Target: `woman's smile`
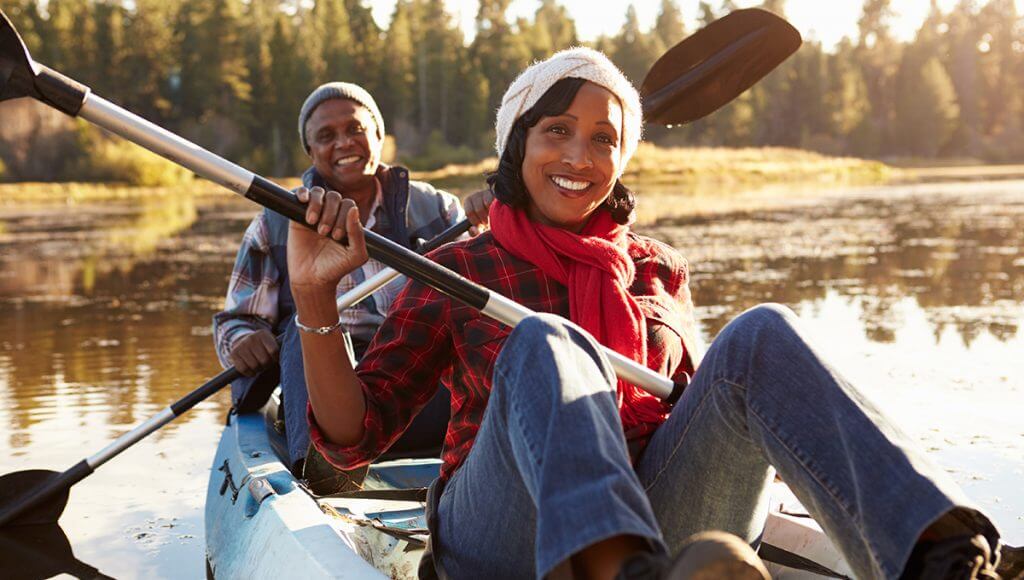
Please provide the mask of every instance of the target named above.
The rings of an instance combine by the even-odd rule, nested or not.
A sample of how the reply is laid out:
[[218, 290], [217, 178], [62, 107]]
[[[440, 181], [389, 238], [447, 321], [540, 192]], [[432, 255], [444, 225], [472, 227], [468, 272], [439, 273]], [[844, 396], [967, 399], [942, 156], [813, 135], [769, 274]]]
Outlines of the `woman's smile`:
[[559, 190], [562, 195], [572, 198], [577, 198], [586, 194], [593, 185], [591, 181], [571, 177], [562, 175], [552, 175], [549, 179]]

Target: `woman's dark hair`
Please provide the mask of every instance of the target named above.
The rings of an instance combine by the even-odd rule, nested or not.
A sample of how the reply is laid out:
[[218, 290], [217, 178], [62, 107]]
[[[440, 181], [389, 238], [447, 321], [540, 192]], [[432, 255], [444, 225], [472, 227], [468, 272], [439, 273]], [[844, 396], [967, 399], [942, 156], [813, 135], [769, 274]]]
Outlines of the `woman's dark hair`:
[[[578, 91], [587, 81], [583, 79], [571, 77], [559, 80], [539, 98], [536, 104], [517, 119], [512, 127], [496, 171], [488, 175], [486, 180], [496, 198], [503, 203], [514, 208], [525, 208], [529, 200], [529, 195], [522, 177], [521, 170], [524, 159], [527, 131], [545, 117], [562, 115], [569, 108]], [[616, 179], [612, 192], [603, 205], [617, 224], [628, 224], [637, 203], [633, 192]]]

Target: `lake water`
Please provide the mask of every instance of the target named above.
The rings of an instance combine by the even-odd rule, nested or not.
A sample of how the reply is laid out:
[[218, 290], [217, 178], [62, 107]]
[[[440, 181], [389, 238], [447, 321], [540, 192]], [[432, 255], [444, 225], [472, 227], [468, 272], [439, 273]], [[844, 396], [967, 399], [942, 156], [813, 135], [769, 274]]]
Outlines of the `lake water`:
[[[1024, 181], [1003, 181], [810, 192], [766, 192], [697, 198], [654, 192], [642, 197], [644, 224], [637, 229], [678, 247], [692, 262], [694, 294], [705, 338], [710, 340], [727, 321], [750, 306], [767, 300], [787, 304], [800, 314], [819, 347], [933, 455], [997, 521], [1009, 543], [1024, 544], [1024, 232]], [[211, 347], [210, 318], [220, 307], [238, 240], [256, 210], [241, 199], [180, 197], [142, 202], [53, 208], [0, 208], [0, 440], [8, 451], [0, 455], [0, 473], [29, 468], [64, 470], [220, 371]], [[75, 488], [61, 521], [78, 565], [117, 578], [197, 578], [204, 571], [203, 502], [210, 462], [229, 404], [223, 392], [108, 463]], [[18, 565], [0, 550], [5, 575]]]

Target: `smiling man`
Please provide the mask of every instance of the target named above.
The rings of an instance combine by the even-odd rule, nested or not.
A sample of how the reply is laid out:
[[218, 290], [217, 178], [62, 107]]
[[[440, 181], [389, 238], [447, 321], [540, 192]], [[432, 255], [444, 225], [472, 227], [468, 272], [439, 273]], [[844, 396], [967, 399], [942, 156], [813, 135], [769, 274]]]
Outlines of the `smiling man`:
[[[466, 217], [457, 198], [424, 182], [410, 180], [407, 168], [380, 163], [385, 133], [384, 121], [371, 94], [353, 83], [335, 82], [317, 87], [304, 102], [299, 115], [299, 137], [313, 165], [303, 173], [303, 187], [337, 191], [357, 204], [362, 223], [373, 231], [411, 249]], [[255, 218], [246, 231], [230, 281], [225, 309], [214, 316], [214, 337], [218, 356], [225, 367], [233, 365], [247, 377], [232, 385], [233, 402], [240, 412], [256, 411], [280, 378], [284, 398], [285, 426], [291, 469], [300, 470], [309, 444], [306, 410], [307, 395], [297, 330], [324, 331], [296, 326], [286, 258], [288, 219], [267, 209]], [[357, 359], [365, 350], [406, 279], [399, 277], [356, 305], [340, 312], [338, 324], [329, 330], [344, 333]], [[443, 389], [417, 418], [418, 428], [395, 443], [392, 450], [421, 450], [440, 447], [448, 417], [448, 393]], [[338, 297], [386, 267], [372, 258], [361, 268], [342, 279], [337, 288]], [[489, 194], [480, 191], [472, 196], [484, 198], [479, 203], [489, 202]], [[280, 349], [273, 337], [285, 333]]]

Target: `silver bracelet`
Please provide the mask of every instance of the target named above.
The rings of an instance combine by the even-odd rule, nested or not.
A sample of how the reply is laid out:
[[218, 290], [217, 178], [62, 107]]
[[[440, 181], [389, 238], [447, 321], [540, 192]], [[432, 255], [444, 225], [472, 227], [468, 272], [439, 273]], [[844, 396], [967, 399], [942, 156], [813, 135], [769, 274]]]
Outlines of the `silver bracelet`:
[[340, 319], [335, 323], [327, 326], [315, 327], [310, 327], [301, 323], [296, 316], [295, 321], [296, 327], [300, 330], [304, 332], [323, 336], [331, 333], [340, 328], [342, 323]]

